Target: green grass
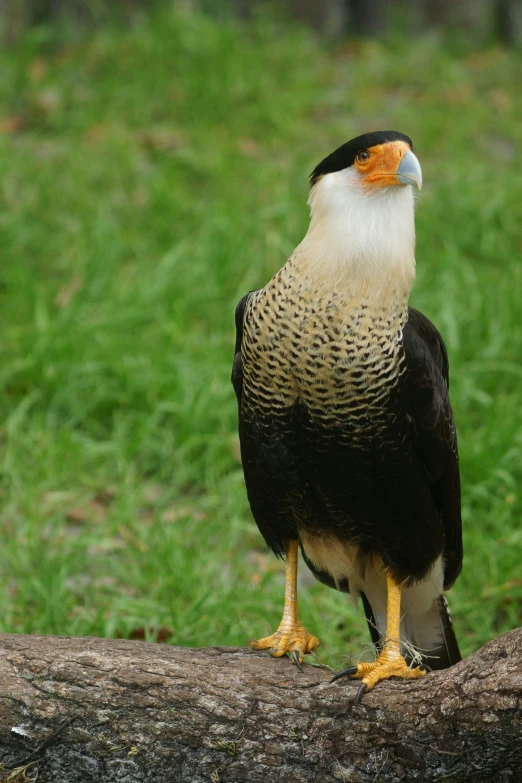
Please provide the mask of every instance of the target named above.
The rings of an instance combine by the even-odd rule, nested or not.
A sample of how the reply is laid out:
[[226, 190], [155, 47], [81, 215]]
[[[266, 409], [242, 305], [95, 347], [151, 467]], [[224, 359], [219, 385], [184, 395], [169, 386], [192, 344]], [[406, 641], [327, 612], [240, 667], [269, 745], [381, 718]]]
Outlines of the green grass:
[[[266, 551], [248, 508], [237, 452], [235, 401], [230, 383], [234, 306], [244, 292], [264, 284], [300, 240], [307, 226], [307, 174], [322, 157], [355, 134], [380, 127], [393, 127], [413, 136], [426, 180], [418, 208], [418, 277], [411, 302], [435, 321], [447, 341], [462, 460], [465, 566], [450, 598], [459, 639], [465, 654], [521, 622], [522, 582], [520, 578], [522, 446], [522, 154], [522, 93], [508, 86], [520, 83], [522, 56], [497, 49], [451, 56], [430, 39], [399, 44], [322, 45], [305, 32], [259, 22], [252, 30], [191, 16], [177, 18], [163, 13], [136, 30], [101, 32], [85, 42], [58, 48], [36, 35], [0, 55], [0, 189], [0, 330], [2, 549], [1, 630], [22, 633], [128, 635], [138, 627], [172, 629], [172, 643], [187, 645], [240, 644], [275, 629], [282, 609], [282, 564]], [[302, 567], [301, 614], [309, 630], [322, 637], [321, 659], [336, 666], [368, 641], [363, 617], [345, 597], [314, 582]]]

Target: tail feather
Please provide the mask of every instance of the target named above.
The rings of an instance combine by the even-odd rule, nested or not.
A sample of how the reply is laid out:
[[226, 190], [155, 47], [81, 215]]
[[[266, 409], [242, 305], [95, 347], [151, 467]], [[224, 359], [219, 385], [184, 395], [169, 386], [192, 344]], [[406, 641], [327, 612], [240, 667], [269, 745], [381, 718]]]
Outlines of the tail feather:
[[[407, 660], [412, 657], [408, 655], [407, 645], [412, 645], [418, 650], [422, 657], [422, 661], [435, 670], [448, 668], [462, 660], [452, 621], [448, 603], [444, 594], [436, 598], [428, 611], [423, 614], [406, 613], [401, 622], [401, 638], [405, 643], [403, 651]], [[376, 616], [366, 595], [361, 593], [362, 601], [372, 641], [378, 648], [382, 646], [385, 629], [380, 627], [383, 624], [376, 621]]]
[[439, 655], [438, 659], [433, 659], [438, 661], [438, 665], [432, 666], [433, 669], [441, 669], [448, 668], [462, 660], [462, 658], [456, 637], [449, 607], [446, 597], [443, 594], [436, 599], [439, 618], [440, 630], [443, 642], [437, 654]]
[[360, 594], [372, 642], [378, 649], [381, 646], [382, 636], [378, 627], [372, 607], [365, 593], [361, 592]]

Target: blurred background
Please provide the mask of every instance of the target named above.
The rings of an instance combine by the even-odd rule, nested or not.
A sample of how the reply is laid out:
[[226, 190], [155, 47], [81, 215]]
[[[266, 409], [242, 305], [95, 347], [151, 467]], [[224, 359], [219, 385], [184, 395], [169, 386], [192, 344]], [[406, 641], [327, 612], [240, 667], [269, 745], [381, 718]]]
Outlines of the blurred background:
[[27, 28], [39, 25], [67, 25], [66, 34], [83, 31], [87, 27], [99, 26], [111, 21], [139, 22], [141, 16], [168, 4], [179, 12], [204, 12], [218, 19], [234, 17], [251, 21], [260, 12], [286, 20], [306, 24], [322, 34], [330, 36], [385, 36], [393, 32], [401, 34], [439, 30], [446, 36], [473, 36], [476, 42], [489, 42], [497, 40], [514, 45], [520, 38], [522, 19], [521, 0], [320, 0], [278, 0], [274, 3], [267, 0], [173, 0], [169, 3], [161, 0], [82, 0], [0, 0], [3, 27], [6, 41], [16, 41]]
[[[283, 606], [283, 565], [267, 551], [248, 510], [238, 453], [235, 398], [230, 384], [235, 305], [244, 292], [264, 285], [301, 239], [307, 229], [307, 175], [333, 149], [359, 133], [386, 127], [411, 135], [426, 179], [417, 210], [417, 280], [411, 301], [437, 324], [447, 343], [462, 462], [465, 569], [449, 597], [464, 654], [521, 623], [522, 333], [522, 93], [521, 8], [518, 0], [471, 0], [279, 2], [146, 1], [90, 2], [78, 0], [4, 0], [0, 4], [2, 47], [0, 54], [0, 369], [1, 631], [152, 638], [184, 645], [242, 644], [276, 629]], [[304, 566], [301, 570], [300, 612], [307, 628], [321, 638], [320, 659], [338, 668], [368, 642], [363, 615], [344, 596], [314, 582]]]

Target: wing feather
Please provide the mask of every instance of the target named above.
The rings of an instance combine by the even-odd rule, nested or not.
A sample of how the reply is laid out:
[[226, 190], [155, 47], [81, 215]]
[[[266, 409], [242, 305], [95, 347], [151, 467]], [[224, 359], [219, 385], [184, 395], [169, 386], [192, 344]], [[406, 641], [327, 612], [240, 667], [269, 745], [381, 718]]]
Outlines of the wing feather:
[[245, 311], [248, 300], [252, 292], [251, 292], [242, 297], [236, 308], [235, 315], [236, 336], [234, 356], [231, 379], [238, 402], [241, 402], [243, 379], [242, 366], [241, 347], [243, 335], [243, 328]]
[[409, 316], [403, 335], [408, 371], [408, 412], [416, 427], [418, 453], [428, 475], [432, 497], [442, 519], [445, 537], [445, 544], [443, 553], [445, 589], [450, 588], [459, 574], [462, 566], [462, 537], [459, 464], [456, 431], [449, 395], [449, 367], [446, 349], [441, 336], [433, 324], [420, 312], [409, 307]]

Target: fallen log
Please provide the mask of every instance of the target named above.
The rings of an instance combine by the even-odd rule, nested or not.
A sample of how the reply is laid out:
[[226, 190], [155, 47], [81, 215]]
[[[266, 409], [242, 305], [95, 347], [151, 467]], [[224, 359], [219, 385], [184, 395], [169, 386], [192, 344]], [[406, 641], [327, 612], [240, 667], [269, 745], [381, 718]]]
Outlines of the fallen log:
[[347, 680], [330, 685], [331, 672], [322, 667], [305, 666], [303, 674], [288, 660], [277, 660], [248, 649], [219, 647], [192, 649], [121, 640], [0, 634], [0, 781], [15, 783], [38, 778], [39, 783], [215, 783], [233, 781], [296, 783], [388, 783], [444, 781], [483, 783], [515, 783], [522, 780], [522, 632], [521, 628], [496, 639], [452, 669], [409, 682], [390, 681], [379, 684], [357, 708], [353, 703], [358, 684]]

